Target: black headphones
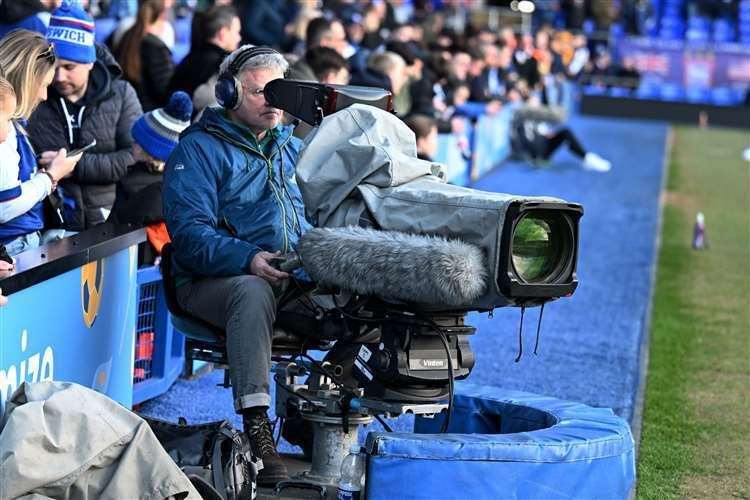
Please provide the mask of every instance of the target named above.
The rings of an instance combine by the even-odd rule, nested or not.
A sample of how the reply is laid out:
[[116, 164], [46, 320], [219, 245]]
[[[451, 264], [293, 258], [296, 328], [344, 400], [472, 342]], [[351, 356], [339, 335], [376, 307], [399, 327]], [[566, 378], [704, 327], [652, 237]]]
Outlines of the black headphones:
[[223, 73], [219, 75], [218, 79], [215, 85], [215, 96], [219, 104], [227, 110], [237, 110], [241, 104], [243, 97], [243, 85], [237, 77], [238, 73], [244, 64], [253, 57], [264, 55], [278, 54], [280, 53], [270, 47], [254, 46], [244, 49], [238, 53], [232, 62]]

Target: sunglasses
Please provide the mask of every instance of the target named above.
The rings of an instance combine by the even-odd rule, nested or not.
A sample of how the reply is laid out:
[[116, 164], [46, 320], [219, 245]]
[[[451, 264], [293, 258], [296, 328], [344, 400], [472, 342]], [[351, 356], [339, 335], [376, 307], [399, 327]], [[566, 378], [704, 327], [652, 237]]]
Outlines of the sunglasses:
[[38, 54], [37, 59], [47, 59], [52, 62], [56, 62], [56, 56], [54, 50], [54, 45], [51, 41], [47, 48], [43, 51]]

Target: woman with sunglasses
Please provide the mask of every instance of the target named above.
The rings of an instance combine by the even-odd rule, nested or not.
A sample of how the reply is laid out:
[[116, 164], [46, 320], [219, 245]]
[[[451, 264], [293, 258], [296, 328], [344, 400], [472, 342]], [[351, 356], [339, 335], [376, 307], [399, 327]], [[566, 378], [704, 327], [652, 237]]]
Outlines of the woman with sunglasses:
[[42, 202], [54, 189], [58, 181], [72, 173], [81, 155], [68, 157], [65, 150], [42, 152], [40, 156], [50, 161], [45, 169], [38, 168], [37, 159], [25, 128], [27, 120], [39, 103], [47, 99], [47, 88], [54, 78], [56, 59], [53, 48], [41, 34], [25, 30], [15, 30], [0, 40], [0, 67], [15, 93], [16, 107], [10, 115], [11, 122], [6, 139], [0, 145], [0, 243], [5, 244], [9, 254], [13, 255], [63, 236], [59, 230], [43, 234], [44, 222]]

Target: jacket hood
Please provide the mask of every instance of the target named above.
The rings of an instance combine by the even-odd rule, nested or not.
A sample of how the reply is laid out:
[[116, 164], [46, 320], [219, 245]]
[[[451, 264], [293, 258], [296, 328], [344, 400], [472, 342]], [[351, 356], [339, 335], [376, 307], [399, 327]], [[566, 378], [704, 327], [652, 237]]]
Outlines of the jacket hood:
[[2, 19], [2, 24], [11, 24], [15, 23], [40, 12], [47, 12], [40, 0], [5, 0], [0, 3], [0, 19]]
[[[228, 118], [224, 109], [215, 107], [206, 108], [200, 120], [190, 126], [182, 132], [181, 138], [195, 131], [203, 131], [224, 139], [251, 147], [253, 146], [249, 140], [251, 131], [246, 127], [232, 121]], [[276, 137], [283, 143], [291, 136], [293, 129], [293, 125], [284, 126], [280, 125], [275, 128]]]

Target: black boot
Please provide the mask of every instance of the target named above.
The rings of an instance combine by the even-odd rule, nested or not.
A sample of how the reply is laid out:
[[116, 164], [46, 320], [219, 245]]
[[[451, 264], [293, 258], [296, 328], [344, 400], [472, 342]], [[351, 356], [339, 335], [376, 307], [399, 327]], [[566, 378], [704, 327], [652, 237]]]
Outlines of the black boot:
[[263, 413], [248, 414], [243, 417], [244, 425], [244, 430], [248, 437], [254, 454], [262, 459], [263, 463], [263, 469], [258, 472], [257, 481], [259, 486], [274, 486], [279, 482], [289, 478], [287, 470], [280, 457], [277, 451], [274, 440], [271, 425], [267, 415]]

